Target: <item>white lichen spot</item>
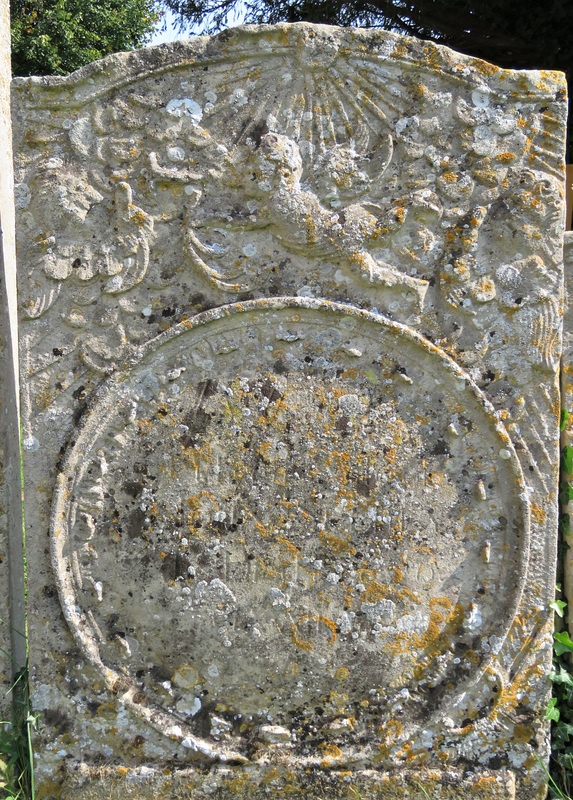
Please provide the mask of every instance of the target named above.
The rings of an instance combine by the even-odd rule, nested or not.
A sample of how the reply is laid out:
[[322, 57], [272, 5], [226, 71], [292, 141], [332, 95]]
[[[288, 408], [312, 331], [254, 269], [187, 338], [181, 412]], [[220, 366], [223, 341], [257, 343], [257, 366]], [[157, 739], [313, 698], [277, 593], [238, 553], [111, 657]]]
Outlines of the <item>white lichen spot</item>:
[[198, 125], [202, 118], [203, 114], [201, 107], [197, 102], [190, 98], [174, 98], [167, 103], [166, 108], [166, 112], [176, 117], [189, 116], [194, 125]]
[[213, 736], [217, 736], [223, 733], [227, 733], [231, 731], [232, 727], [231, 723], [223, 718], [214, 715], [211, 717], [211, 721], [210, 734]]
[[472, 92], [472, 101], [476, 107], [481, 108], [488, 108], [490, 100], [488, 91], [484, 89], [474, 89]]
[[290, 741], [290, 731], [286, 728], [276, 725], [262, 725], [258, 731], [258, 738], [270, 744], [277, 744]]
[[364, 405], [356, 394], [347, 394], [341, 396], [339, 399], [339, 408], [342, 413], [349, 416], [358, 414], [364, 412]]
[[476, 604], [470, 602], [469, 612], [467, 616], [464, 621], [464, 627], [471, 632], [478, 630], [482, 624], [482, 615], [480, 610]]
[[337, 621], [337, 625], [339, 628], [341, 634], [345, 635], [351, 632], [352, 628], [352, 624], [351, 619], [348, 613], [345, 611]]
[[290, 600], [288, 596], [282, 592], [283, 591], [276, 587], [271, 587], [269, 591], [269, 595], [271, 599], [272, 607], [278, 607], [276, 606], [282, 607], [286, 609], [290, 608]]
[[228, 101], [233, 105], [237, 107], [241, 107], [245, 105], [248, 101], [248, 97], [244, 89], [240, 87], [234, 89]]
[[242, 251], [244, 255], [250, 258], [250, 257], [254, 257], [257, 253], [257, 247], [252, 243], [247, 243], [242, 247]]
[[167, 155], [170, 160], [174, 162], [179, 162], [185, 160], [185, 152], [183, 148], [178, 146], [171, 146], [167, 148]]
[[393, 601], [386, 599], [382, 599], [374, 603], [361, 603], [361, 611], [366, 615], [370, 622], [375, 623], [381, 622], [384, 623], [390, 623], [394, 618], [396, 607]]
[[173, 381], [180, 377], [182, 373], [186, 370], [186, 367], [177, 367], [179, 368], [174, 368], [167, 371], [166, 376], [169, 381]]
[[64, 166], [64, 162], [62, 158], [57, 157], [53, 157], [48, 160], [44, 165], [44, 169], [49, 170], [59, 170]]

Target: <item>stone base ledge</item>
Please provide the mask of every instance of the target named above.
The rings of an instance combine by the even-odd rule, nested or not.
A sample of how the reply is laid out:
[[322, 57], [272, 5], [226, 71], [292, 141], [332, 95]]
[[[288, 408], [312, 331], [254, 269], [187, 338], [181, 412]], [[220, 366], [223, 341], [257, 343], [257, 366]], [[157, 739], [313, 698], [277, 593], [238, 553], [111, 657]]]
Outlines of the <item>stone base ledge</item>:
[[175, 800], [213, 798], [220, 800], [242, 798], [254, 800], [283, 797], [292, 800], [396, 800], [476, 800], [516, 800], [516, 783], [514, 773], [506, 770], [473, 772], [448, 770], [406, 770], [396, 773], [369, 771], [347, 771], [294, 769], [274, 766], [219, 767], [206, 771], [188, 769], [163, 771], [144, 766], [129, 768], [120, 766], [90, 767], [84, 764], [69, 766], [63, 783], [44, 778], [37, 787], [36, 800], [58, 799], [67, 800]]

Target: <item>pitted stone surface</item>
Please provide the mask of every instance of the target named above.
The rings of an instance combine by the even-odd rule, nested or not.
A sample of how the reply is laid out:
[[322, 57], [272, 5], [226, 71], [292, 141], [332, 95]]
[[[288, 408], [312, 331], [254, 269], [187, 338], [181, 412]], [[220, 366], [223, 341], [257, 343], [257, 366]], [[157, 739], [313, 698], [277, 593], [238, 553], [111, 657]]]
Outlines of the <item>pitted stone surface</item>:
[[44, 721], [37, 774], [44, 793], [73, 797], [104, 761], [119, 765], [94, 792], [135, 791], [142, 797], [175, 794], [183, 784], [194, 795], [260, 791], [345, 797], [363, 791], [390, 797], [418, 791], [407, 770], [421, 766], [444, 778], [444, 797], [541, 797], [543, 776], [535, 755], [547, 753], [546, 703], [557, 510], [559, 363], [561, 348], [565, 100], [563, 78], [556, 73], [509, 72], [432, 45], [391, 34], [303, 25], [235, 29], [216, 37], [111, 57], [65, 79], [26, 79], [15, 82], [25, 436], [29, 559], [38, 581], [29, 594], [34, 702]]
[[253, 739], [274, 742], [291, 741], [296, 755], [308, 753], [308, 729], [316, 726], [346, 740], [350, 759], [364, 761], [364, 737], [395, 721], [396, 706], [400, 707], [401, 742], [419, 736], [419, 718], [437, 717], [456, 694], [458, 702], [500, 650], [518, 604], [526, 568], [528, 513], [521, 470], [506, 431], [496, 421], [492, 408], [468, 376], [442, 353], [406, 328], [352, 308], [310, 301], [258, 301], [205, 314], [172, 329], [131, 370], [119, 373], [99, 394], [61, 472], [54, 508], [52, 552], [65, 614], [84, 652], [110, 685], [126, 690], [135, 709], [147, 716], [151, 699], [155, 708], [179, 713], [180, 727], [161, 714], [159, 728], [190, 748], [202, 748], [188, 734], [212, 734], [224, 754], [228, 744], [247, 753]]

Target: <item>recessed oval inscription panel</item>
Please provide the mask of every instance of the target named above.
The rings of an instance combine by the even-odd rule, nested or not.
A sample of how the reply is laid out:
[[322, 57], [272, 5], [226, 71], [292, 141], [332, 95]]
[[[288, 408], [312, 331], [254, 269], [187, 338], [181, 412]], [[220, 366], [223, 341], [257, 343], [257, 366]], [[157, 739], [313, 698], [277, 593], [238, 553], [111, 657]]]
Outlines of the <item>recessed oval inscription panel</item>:
[[517, 606], [526, 566], [528, 523], [526, 497], [513, 447], [481, 392], [443, 352], [406, 327], [357, 309], [316, 300], [285, 298], [225, 306], [184, 323], [147, 345], [139, 361], [105, 382], [69, 449], [56, 491], [52, 523], [52, 554], [64, 613], [82, 650], [126, 704], [195, 753], [210, 758], [248, 759], [254, 739], [283, 742], [302, 751], [323, 730], [341, 736], [347, 748], [384, 741], [388, 721], [406, 738], [476, 680], [500, 648]]

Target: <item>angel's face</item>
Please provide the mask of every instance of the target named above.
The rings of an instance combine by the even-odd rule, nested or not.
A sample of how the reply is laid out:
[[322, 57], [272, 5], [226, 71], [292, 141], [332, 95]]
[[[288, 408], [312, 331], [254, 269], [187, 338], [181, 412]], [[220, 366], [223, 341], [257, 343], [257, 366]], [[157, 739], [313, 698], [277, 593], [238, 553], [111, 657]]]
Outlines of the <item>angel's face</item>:
[[286, 181], [292, 183], [299, 181], [302, 174], [302, 158], [297, 142], [283, 135], [275, 133], [267, 133], [261, 139], [260, 146], [255, 152], [255, 162], [262, 175], [274, 185], [277, 181]]
[[372, 180], [364, 169], [369, 159], [350, 148], [339, 145], [335, 145], [324, 153], [317, 161], [313, 171], [312, 182], [320, 198], [325, 202], [334, 207], [341, 201], [351, 201], [363, 195], [370, 187]]

